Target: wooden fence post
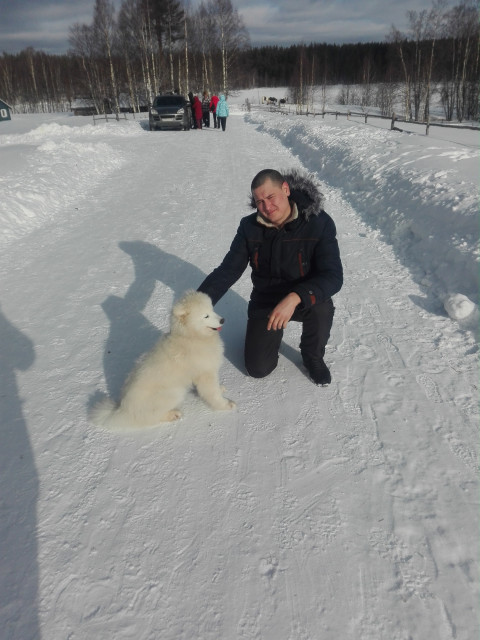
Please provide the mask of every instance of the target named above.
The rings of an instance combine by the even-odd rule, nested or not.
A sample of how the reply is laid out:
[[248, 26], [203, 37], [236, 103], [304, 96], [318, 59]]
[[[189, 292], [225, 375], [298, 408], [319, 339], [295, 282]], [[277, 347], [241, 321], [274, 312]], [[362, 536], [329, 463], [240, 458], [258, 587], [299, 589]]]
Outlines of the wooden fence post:
[[392, 115], [391, 128], [392, 131], [395, 127], [396, 116], [394, 112]]

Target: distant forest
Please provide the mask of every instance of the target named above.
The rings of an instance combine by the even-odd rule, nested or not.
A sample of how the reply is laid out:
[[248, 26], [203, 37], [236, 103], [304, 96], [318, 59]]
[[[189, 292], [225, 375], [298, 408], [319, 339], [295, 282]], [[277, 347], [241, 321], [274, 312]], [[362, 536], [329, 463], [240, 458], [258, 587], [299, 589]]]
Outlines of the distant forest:
[[230, 0], [205, 0], [194, 10], [185, 8], [180, 0], [124, 0], [117, 13], [111, 0], [95, 0], [92, 24], [73, 24], [70, 29], [70, 52], [64, 55], [51, 55], [29, 48], [17, 54], [0, 54], [0, 97], [17, 112], [68, 111], [80, 99], [96, 113], [145, 110], [156, 94], [163, 91], [226, 93], [259, 87], [288, 87], [288, 100], [300, 105], [321, 102], [327, 85], [342, 85], [341, 102], [379, 107], [384, 114], [392, 114], [394, 103], [403, 102], [403, 117], [420, 121], [429, 118], [431, 96], [439, 92], [446, 120], [477, 120], [479, 116], [480, 61], [479, 56], [479, 12], [476, 0], [462, 0], [458, 5], [448, 8], [445, 0], [433, 0], [431, 10], [408, 12], [409, 31], [403, 34], [393, 27], [383, 42], [348, 44], [300, 44], [287, 47], [275, 46], [252, 47], [244, 23]]
[[250, 49], [242, 54], [244, 69], [252, 75], [244, 78], [244, 82], [254, 86], [288, 86], [298, 76], [300, 60], [303, 56], [305, 66], [305, 73], [309, 82], [316, 85], [329, 84], [360, 84], [364, 80], [365, 66], [369, 65], [371, 76], [376, 82], [401, 81], [402, 77], [395, 45], [387, 42], [373, 42], [365, 44], [322, 44], [294, 45], [289, 47], [267, 46]]

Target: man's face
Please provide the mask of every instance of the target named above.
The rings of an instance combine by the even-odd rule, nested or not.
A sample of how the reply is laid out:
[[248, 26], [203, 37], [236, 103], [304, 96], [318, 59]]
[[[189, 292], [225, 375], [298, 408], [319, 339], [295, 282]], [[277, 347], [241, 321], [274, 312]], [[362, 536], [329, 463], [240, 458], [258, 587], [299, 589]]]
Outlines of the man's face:
[[278, 227], [282, 225], [288, 218], [291, 212], [291, 207], [288, 198], [290, 191], [288, 184], [285, 182], [280, 186], [272, 182], [271, 178], [267, 178], [265, 182], [260, 186], [253, 190], [252, 194], [257, 208], [260, 214], [269, 222]]

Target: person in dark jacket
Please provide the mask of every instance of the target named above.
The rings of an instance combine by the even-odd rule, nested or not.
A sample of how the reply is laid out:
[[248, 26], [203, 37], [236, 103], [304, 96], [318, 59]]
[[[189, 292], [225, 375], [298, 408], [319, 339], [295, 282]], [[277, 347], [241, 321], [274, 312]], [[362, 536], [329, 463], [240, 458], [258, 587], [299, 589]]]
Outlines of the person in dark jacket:
[[189, 99], [191, 108], [192, 115], [191, 122], [191, 128], [196, 129], [196, 122], [194, 114], [193, 109], [194, 96], [192, 91], [191, 90], [188, 94]]
[[329, 339], [334, 313], [332, 298], [341, 288], [343, 283], [343, 272], [333, 219], [323, 210], [323, 197], [310, 177], [294, 170], [284, 175], [273, 169], [265, 169], [257, 174], [251, 184], [251, 206], [257, 211], [242, 219], [230, 248], [220, 265], [203, 281], [198, 290], [208, 294], [214, 305], [240, 277], [249, 263], [253, 287], [248, 307], [248, 318], [245, 342], [245, 366], [250, 376], [260, 378], [270, 374], [277, 367], [279, 350], [284, 330], [290, 320], [303, 322], [300, 350], [304, 364], [314, 384], [324, 385], [331, 383], [331, 374], [324, 361], [325, 347]]
[[202, 113], [203, 125], [206, 127], [210, 127], [210, 99], [207, 91], [203, 91], [202, 109]]

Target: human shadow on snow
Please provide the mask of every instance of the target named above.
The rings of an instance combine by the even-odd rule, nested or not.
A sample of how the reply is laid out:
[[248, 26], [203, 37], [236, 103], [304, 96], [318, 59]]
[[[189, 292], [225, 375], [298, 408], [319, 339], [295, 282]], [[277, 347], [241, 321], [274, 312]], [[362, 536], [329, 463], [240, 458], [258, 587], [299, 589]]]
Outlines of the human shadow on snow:
[[[132, 258], [136, 276], [124, 297], [110, 296], [101, 304], [112, 325], [105, 347], [104, 358], [104, 368], [108, 394], [113, 398], [118, 398], [126, 378], [140, 356], [151, 348], [163, 333], [146, 318], [143, 312], [155, 289], [157, 280], [170, 288], [174, 294], [174, 299], [178, 299], [186, 290], [197, 289], [206, 276], [204, 272], [194, 265], [147, 242], [141, 241], [121, 241], [118, 247]], [[247, 301], [234, 291], [230, 289], [216, 306], [216, 311], [226, 319], [221, 335], [224, 342], [226, 359], [241, 372], [246, 375], [243, 357], [243, 350], [247, 316]], [[283, 342], [281, 350], [283, 355], [298, 365], [299, 353]], [[161, 317], [158, 324], [168, 324], [169, 319]]]
[[25, 371], [31, 367], [35, 359], [34, 345], [30, 339], [13, 325], [0, 310], [0, 409], [1, 423], [0, 462], [0, 476], [2, 515], [0, 519], [0, 544], [2, 559], [0, 571], [0, 600], [2, 604], [1, 626], [3, 630], [2, 637], [21, 640], [41, 638], [38, 615], [38, 585], [39, 577], [38, 566], [37, 521], [36, 517], [39, 481], [26, 423], [22, 411], [22, 404], [16, 378], [16, 370]]

